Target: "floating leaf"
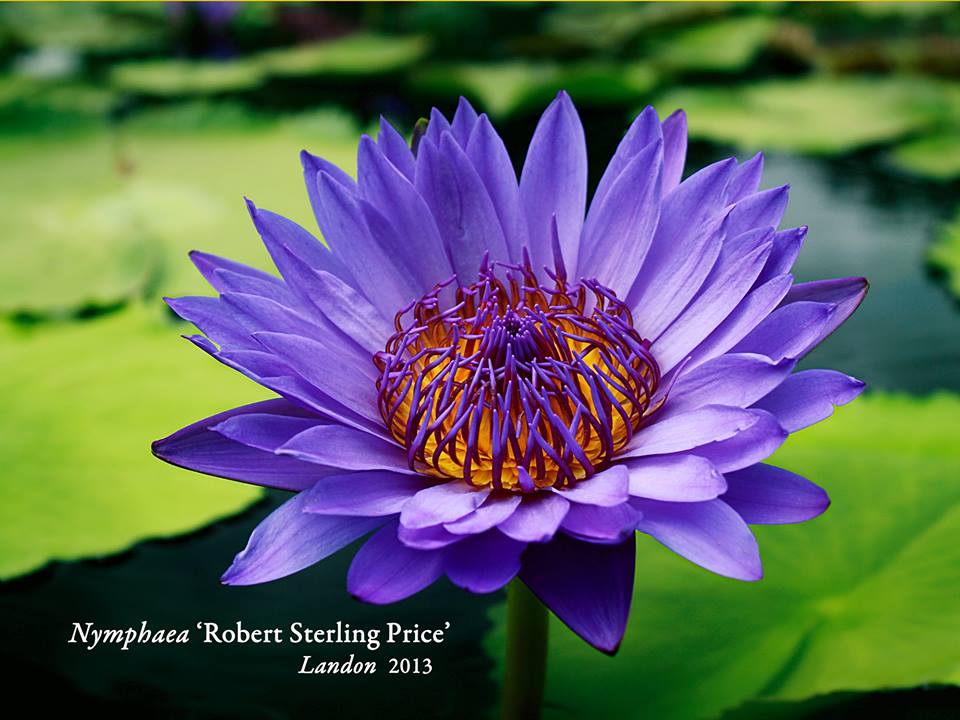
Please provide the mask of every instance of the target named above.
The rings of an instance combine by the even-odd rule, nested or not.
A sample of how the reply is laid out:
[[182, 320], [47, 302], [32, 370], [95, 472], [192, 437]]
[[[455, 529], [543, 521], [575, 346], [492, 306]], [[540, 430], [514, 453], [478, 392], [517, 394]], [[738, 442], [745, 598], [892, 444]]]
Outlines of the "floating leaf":
[[[603, 657], [556, 621], [552, 621], [546, 703], [552, 717], [655, 717], [662, 720], [708, 718], [753, 698], [793, 700], [836, 691], [912, 686], [942, 679], [960, 665], [960, 646], [944, 640], [960, 633], [960, 445], [957, 441], [959, 398], [942, 394], [921, 400], [900, 396], [871, 396], [837, 412], [836, 416], [791, 438], [773, 461], [816, 480], [829, 490], [834, 504], [822, 518], [797, 526], [756, 527], [767, 577], [756, 585], [733, 581], [705, 572], [642, 536], [638, 544], [637, 579], [629, 627], [617, 657]], [[489, 646], [497, 657], [503, 645], [505, 615], [500, 607]]]
[[193, 419], [265, 397], [252, 384], [204, 357], [188, 343], [178, 338], [178, 329], [138, 308], [84, 323], [23, 333], [5, 328], [0, 346], [0, 385], [5, 403], [0, 423], [0, 484], [4, 501], [0, 506], [0, 580], [40, 568], [50, 561], [102, 556], [122, 550], [141, 540], [187, 532], [245, 508], [262, 494], [258, 488], [198, 475], [163, 464], [150, 455], [149, 443]]
[[936, 270], [942, 272], [947, 278], [948, 286], [955, 297], [960, 298], [960, 215], [954, 221], [943, 228], [933, 243], [927, 248], [927, 260]]
[[247, 91], [260, 85], [264, 78], [263, 70], [255, 63], [245, 60], [213, 61], [166, 59], [158, 60], [131, 61], [113, 66], [110, 75], [111, 85], [118, 90], [151, 96], [164, 97], [211, 95]]
[[168, 37], [165, 24], [147, 16], [127, 10], [119, 12], [108, 3], [85, 2], [49, 3], [16, 2], [0, 4], [0, 26], [20, 43], [34, 47], [49, 46], [100, 54], [156, 49]]
[[768, 16], [752, 15], [719, 20], [683, 30], [658, 40], [654, 60], [673, 71], [733, 72], [741, 70], [749, 64], [766, 43], [774, 26], [774, 20]]
[[285, 77], [346, 75], [351, 76], [374, 75], [398, 71], [411, 65], [422, 57], [428, 48], [425, 38], [414, 36], [390, 36], [359, 33], [341, 38], [313, 44], [268, 51], [258, 55], [259, 62], [272, 76]]
[[662, 27], [678, 25], [708, 17], [716, 17], [726, 12], [730, 3], [710, 2], [706, 3], [603, 3], [592, 5], [573, 3], [560, 3], [551, 7], [545, 18], [545, 31], [549, 37], [554, 37], [565, 43], [606, 52], [623, 47], [638, 35], [659, 32]]
[[680, 107], [687, 111], [690, 134], [695, 138], [733, 144], [745, 150], [778, 149], [818, 154], [832, 154], [892, 141], [935, 124], [947, 110], [942, 85], [913, 78], [829, 77], [814, 76], [795, 80], [774, 80], [732, 87], [683, 88], [668, 92], [657, 100], [657, 108], [668, 113]]
[[894, 165], [910, 173], [935, 180], [944, 181], [960, 177], [960, 124], [957, 127], [903, 143], [894, 149], [891, 156]]
[[442, 65], [426, 68], [413, 77], [412, 82], [418, 90], [447, 97], [455, 97], [462, 94], [476, 100], [479, 106], [494, 117], [505, 117], [546, 104], [561, 89], [566, 89], [578, 103], [586, 105], [621, 104], [635, 102], [653, 87], [657, 78], [652, 69], [644, 63], [618, 64], [595, 62], [573, 63], [561, 66], [547, 63], [511, 62], [496, 64], [474, 64]]
[[190, 249], [203, 249], [269, 268], [271, 264], [250, 222], [242, 197], [248, 196], [262, 206], [287, 214], [314, 230], [297, 154], [304, 146], [348, 168], [354, 161], [356, 129], [353, 120], [338, 111], [318, 111], [280, 121], [249, 117], [227, 110], [223, 114], [198, 104], [184, 110], [164, 109], [133, 122], [117, 137], [94, 133], [63, 140], [52, 137], [27, 143], [8, 138], [0, 141], [4, 162], [0, 167], [0, 207], [5, 219], [5, 242], [0, 245], [0, 312], [42, 316], [72, 313], [87, 306], [111, 305], [148, 292], [170, 294], [205, 292], [205, 284], [185, 256]]
[[43, 132], [62, 133], [101, 127], [115, 100], [114, 94], [107, 88], [82, 83], [56, 80], [44, 80], [21, 76], [10, 75], [0, 78], [0, 136], [27, 135], [34, 137]]

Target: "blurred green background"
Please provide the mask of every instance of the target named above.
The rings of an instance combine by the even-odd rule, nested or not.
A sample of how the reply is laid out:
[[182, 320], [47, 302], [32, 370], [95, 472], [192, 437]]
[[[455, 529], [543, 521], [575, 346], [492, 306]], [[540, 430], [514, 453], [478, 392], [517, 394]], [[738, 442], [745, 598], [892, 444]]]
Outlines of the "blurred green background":
[[[162, 305], [160, 296], [205, 292], [185, 253], [193, 247], [270, 267], [242, 204], [245, 195], [314, 229], [296, 155], [303, 146], [353, 171], [356, 139], [384, 114], [405, 132], [434, 105], [451, 112], [461, 93], [493, 118], [519, 166], [540, 109], [562, 87], [576, 100], [587, 132], [593, 182], [637, 110], [651, 103], [664, 115], [681, 106], [688, 113], [692, 142], [687, 171], [724, 156], [768, 151], [764, 185], [793, 184], [786, 226], [809, 224], [810, 234], [796, 269], [798, 280], [865, 274], [873, 284], [864, 306], [804, 364], [835, 367], [867, 380], [869, 393], [829, 421], [793, 437], [775, 460], [827, 487], [834, 501], [827, 515], [803, 526], [757, 529], [768, 577], [752, 586], [710, 575], [641, 538], [633, 615], [620, 655], [606, 659], [553, 622], [546, 706], [549, 718], [757, 719], [761, 718], [960, 718], [960, 339], [960, 7], [951, 3], [723, 3], [565, 4], [515, 2], [471, 4], [0, 3], [0, 529], [0, 653], [9, 686], [27, 694], [40, 713], [82, 710], [108, 717], [297, 718], [333, 707], [345, 717], [489, 717], [495, 714], [504, 629], [503, 596], [472, 596], [444, 582], [387, 610], [353, 603], [343, 589], [350, 551], [286, 580], [259, 588], [222, 588], [216, 580], [257, 523], [283, 496], [174, 469], [151, 458], [148, 442], [205, 415], [267, 395], [177, 338], [185, 330]], [[283, 646], [107, 648], [91, 653], [65, 643], [74, 620], [121, 628], [145, 619], [156, 627], [189, 627], [201, 619], [280, 627], [298, 619], [313, 624], [451, 621], [448, 643], [433, 650], [435, 672], [429, 677], [297, 678], [298, 651]]]

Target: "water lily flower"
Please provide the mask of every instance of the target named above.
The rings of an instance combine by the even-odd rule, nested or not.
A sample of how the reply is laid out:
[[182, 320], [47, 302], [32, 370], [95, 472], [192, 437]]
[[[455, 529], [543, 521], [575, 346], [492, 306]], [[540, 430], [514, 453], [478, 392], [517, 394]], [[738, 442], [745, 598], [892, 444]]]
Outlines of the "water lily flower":
[[325, 245], [301, 225], [249, 203], [249, 211], [280, 276], [197, 251], [191, 258], [219, 295], [167, 300], [175, 312], [204, 333], [188, 338], [212, 356], [278, 396], [203, 419], [153, 444], [157, 457], [191, 470], [295, 493], [260, 524], [221, 580], [235, 586], [273, 581], [312, 565], [365, 536], [345, 579], [351, 595], [371, 603], [395, 603], [443, 577], [474, 593], [494, 592], [516, 577], [575, 632], [601, 651], [614, 652], [623, 637], [631, 602], [637, 532], [714, 573], [751, 582], [762, 577], [760, 554], [749, 525], [804, 522], [827, 509], [828, 494], [804, 477], [764, 463], [791, 433], [824, 419], [860, 393], [864, 383], [834, 370], [795, 370], [796, 363], [851, 315], [868, 289], [862, 277], [795, 283], [791, 271], [807, 228], [777, 229], [787, 204], [788, 186], [759, 189], [764, 158], [722, 160], [683, 177], [687, 139], [683, 112], [661, 119], [648, 107], [629, 127], [588, 202], [587, 153], [583, 128], [571, 99], [561, 92], [539, 119], [518, 182], [510, 156], [488, 118], [462, 100], [451, 121], [435, 110], [414, 149], [384, 120], [377, 138], [360, 138], [356, 178], [317, 156], [301, 154], [307, 190]]

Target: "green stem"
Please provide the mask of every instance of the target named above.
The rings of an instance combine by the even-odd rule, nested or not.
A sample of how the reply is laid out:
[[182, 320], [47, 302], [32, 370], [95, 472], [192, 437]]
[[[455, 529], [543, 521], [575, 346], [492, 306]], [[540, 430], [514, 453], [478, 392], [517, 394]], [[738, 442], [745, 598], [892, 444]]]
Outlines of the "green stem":
[[548, 610], [539, 600], [518, 578], [508, 586], [507, 615], [507, 643], [501, 714], [501, 720], [538, 720], [541, 716], [541, 708], [544, 691], [547, 651]]

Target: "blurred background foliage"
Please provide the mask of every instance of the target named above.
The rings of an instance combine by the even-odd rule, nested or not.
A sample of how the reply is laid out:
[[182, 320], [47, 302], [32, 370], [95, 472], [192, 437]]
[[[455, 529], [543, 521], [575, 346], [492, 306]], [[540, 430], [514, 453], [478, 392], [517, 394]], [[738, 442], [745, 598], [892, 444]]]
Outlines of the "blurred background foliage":
[[[837, 367], [864, 378], [872, 388], [864, 400], [790, 442], [776, 460], [828, 487], [835, 505], [825, 517], [802, 527], [759, 530], [769, 577], [754, 587], [710, 576], [648, 542], [641, 542], [632, 624], [618, 659], [601, 657], [554, 623], [547, 709], [554, 717], [723, 718], [957, 717], [960, 674], [960, 437], [960, 201], [960, 9], [953, 3], [117, 3], [0, 3], [0, 385], [5, 403], [0, 419], [0, 612], [16, 624], [0, 654], [19, 668], [13, 682], [107, 716], [162, 716], [287, 717], [315, 708], [316, 689], [290, 683], [290, 651], [262, 647], [245, 659], [258, 673], [231, 666], [198, 686], [198, 668], [223, 658], [206, 655], [171, 668], [174, 651], [154, 650], [94, 661], [63, 649], [63, 626], [76, 619], [65, 595], [103, 626], [150, 620], [186, 627], [202, 615], [261, 619], [264, 625], [314, 618], [376, 625], [383, 616], [349, 602], [343, 590], [344, 560], [311, 569], [280, 586], [224, 591], [215, 581], [258, 518], [280, 502], [280, 495], [176, 470], [149, 457], [148, 442], [193, 420], [264, 395], [176, 337], [188, 330], [163, 307], [160, 296], [207, 292], [185, 255], [193, 247], [270, 267], [242, 204], [244, 195], [313, 229], [296, 151], [304, 147], [352, 171], [357, 138], [385, 115], [405, 133], [433, 104], [449, 112], [462, 94], [495, 120], [518, 166], [540, 110], [561, 87], [571, 92], [586, 125], [593, 182], [638, 109], [687, 110], [692, 141], [688, 169], [727, 155], [768, 151], [766, 185], [794, 183], [786, 225], [811, 224], [810, 238], [797, 266], [798, 279], [864, 274], [874, 283], [863, 309], [805, 365]], [[503, 627], [500, 595], [478, 599], [441, 584], [395, 610], [428, 624], [442, 611], [459, 629], [456, 643], [436, 650], [440, 674], [383, 706], [398, 717], [484, 717], [494, 710]], [[357, 687], [333, 679], [321, 691], [347, 708]], [[211, 699], [233, 686], [245, 688], [234, 704], [213, 707]], [[442, 687], [448, 676], [451, 688], [427, 699], [422, 687]], [[174, 542], [134, 545], [199, 529]], [[109, 556], [136, 547], [105, 564], [75, 561]], [[237, 521], [209, 524], [252, 505]], [[266, 704], [256, 692], [281, 687]]]

